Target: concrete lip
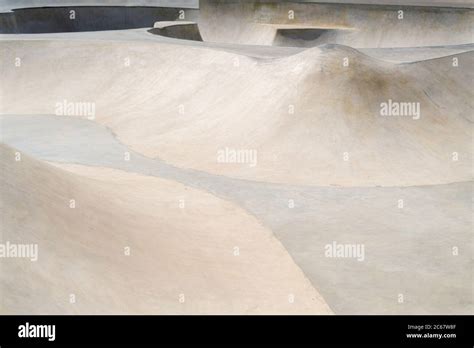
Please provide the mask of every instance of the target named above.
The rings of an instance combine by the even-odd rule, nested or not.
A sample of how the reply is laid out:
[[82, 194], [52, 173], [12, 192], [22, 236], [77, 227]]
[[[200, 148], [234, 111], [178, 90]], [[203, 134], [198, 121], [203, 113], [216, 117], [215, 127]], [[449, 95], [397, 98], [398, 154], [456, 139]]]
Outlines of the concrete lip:
[[153, 29], [148, 30], [150, 33], [167, 37], [178, 39], [198, 41], [203, 41], [199, 29], [198, 24], [194, 22], [184, 21], [160, 21], [154, 23]]

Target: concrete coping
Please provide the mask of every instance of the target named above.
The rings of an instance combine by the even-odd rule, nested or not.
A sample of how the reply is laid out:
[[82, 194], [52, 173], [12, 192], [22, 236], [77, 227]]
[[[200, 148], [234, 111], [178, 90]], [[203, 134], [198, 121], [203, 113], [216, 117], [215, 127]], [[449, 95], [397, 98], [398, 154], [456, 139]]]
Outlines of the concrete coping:
[[156, 23], [155, 21], [153, 28], [163, 29], [164, 28], [172, 26], [187, 25], [194, 25], [198, 24], [196, 22], [188, 21], [157, 21]]

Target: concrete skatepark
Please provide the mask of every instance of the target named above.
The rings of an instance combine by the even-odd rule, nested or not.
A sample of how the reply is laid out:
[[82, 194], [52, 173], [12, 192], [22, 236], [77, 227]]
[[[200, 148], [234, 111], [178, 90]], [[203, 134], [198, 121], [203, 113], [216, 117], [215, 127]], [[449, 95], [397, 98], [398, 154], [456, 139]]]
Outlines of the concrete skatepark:
[[[5, 1], [0, 7], [0, 55], [2, 82], [0, 86], [1, 184], [1, 242], [38, 244], [38, 261], [13, 257], [0, 258], [0, 313], [10, 314], [473, 314], [472, 251], [472, 222], [473, 12], [470, 2], [417, 1], [303, 2], [277, 1], [34, 1]], [[387, 101], [418, 105], [418, 113], [383, 115], [381, 108]], [[364, 254], [326, 253], [334, 245], [352, 246]]]

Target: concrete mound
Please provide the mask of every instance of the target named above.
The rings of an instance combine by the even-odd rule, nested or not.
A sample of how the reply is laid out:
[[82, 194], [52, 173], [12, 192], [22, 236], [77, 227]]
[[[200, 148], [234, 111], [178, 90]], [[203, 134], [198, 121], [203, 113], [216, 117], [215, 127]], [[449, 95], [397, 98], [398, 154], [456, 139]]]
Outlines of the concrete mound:
[[[37, 261], [3, 259], [0, 277], [0, 290], [3, 314], [101, 313], [128, 314], [219, 313], [223, 314], [266, 313], [307, 313], [330, 314], [331, 310], [277, 240], [252, 217], [236, 206], [204, 192], [186, 187], [172, 181], [132, 174], [112, 169], [69, 165], [50, 166], [23, 155], [20, 162], [15, 160], [15, 150], [2, 145], [0, 149], [2, 224], [2, 241], [36, 244], [38, 248]], [[77, 298], [74, 304], [69, 303], [71, 292]], [[287, 300], [290, 294], [296, 299], [293, 303]], [[186, 205], [186, 209], [180, 209], [180, 202]], [[12, 288], [17, 291], [5, 291]]]
[[[20, 70], [9, 69], [3, 76], [7, 86], [1, 112], [12, 114], [30, 113], [55, 114], [55, 103], [67, 100], [95, 100], [97, 110], [96, 121], [112, 129], [121, 141], [148, 157], [158, 157], [177, 166], [245, 179], [270, 182], [313, 185], [382, 186], [403, 186], [450, 183], [471, 180], [471, 139], [468, 116], [472, 113], [472, 90], [467, 88], [472, 78], [472, 71], [453, 67], [451, 57], [413, 64], [391, 64], [371, 58], [345, 46], [327, 45], [281, 59], [256, 59], [206, 48], [161, 44], [159, 50], [141, 42], [125, 46], [116, 43], [90, 42], [5, 42], [4, 59], [13, 61], [15, 56], [36, 57]], [[381, 114], [381, 104], [413, 103], [420, 113], [406, 116], [386, 116]], [[473, 67], [473, 52], [456, 56], [463, 67]], [[130, 67], [117, 64], [119, 57], [128, 57], [132, 63]], [[85, 58], [89, 74], [84, 74], [79, 68]], [[61, 55], [50, 54], [54, 46], [61, 47]], [[452, 161], [453, 152], [465, 160]], [[25, 79], [32, 80], [38, 83], [24, 84]], [[257, 158], [239, 158], [252, 154]]]
[[[5, 256], [0, 263], [0, 313], [13, 314], [331, 314], [464, 314], [472, 312], [472, 123], [474, 119], [474, 44], [472, 40], [473, 9], [452, 0], [453, 9], [440, 6], [447, 0], [330, 0], [286, 1], [202, 0], [199, 11], [195, 0], [37, 0], [32, 7], [0, 15], [0, 35], [0, 141], [0, 185], [0, 242], [38, 245], [38, 260]], [[32, 0], [3, 0], [0, 11], [9, 11]], [[341, 1], [369, 2], [373, 4], [334, 4]], [[187, 3], [184, 13], [177, 7]]]

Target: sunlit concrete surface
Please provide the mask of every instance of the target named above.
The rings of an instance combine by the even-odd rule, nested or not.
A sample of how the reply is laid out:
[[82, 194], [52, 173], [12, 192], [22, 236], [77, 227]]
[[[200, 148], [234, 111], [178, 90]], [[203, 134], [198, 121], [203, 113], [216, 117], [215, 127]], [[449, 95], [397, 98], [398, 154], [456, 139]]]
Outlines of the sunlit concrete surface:
[[54, 8], [34, 8], [29, 1], [17, 1], [13, 13], [11, 2], [4, 2], [0, 16], [1, 235], [0, 243], [38, 246], [37, 259], [7, 255], [0, 257], [0, 313], [185, 314], [464, 314], [473, 313], [472, 254], [472, 145], [474, 46], [472, 39], [473, 10], [461, 1], [448, 8], [442, 1], [402, 3], [373, 1], [369, 4], [267, 1], [203, 1], [198, 2], [90, 1], [84, 8], [71, 1], [43, 1]]

